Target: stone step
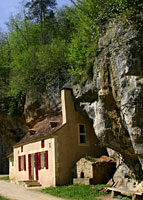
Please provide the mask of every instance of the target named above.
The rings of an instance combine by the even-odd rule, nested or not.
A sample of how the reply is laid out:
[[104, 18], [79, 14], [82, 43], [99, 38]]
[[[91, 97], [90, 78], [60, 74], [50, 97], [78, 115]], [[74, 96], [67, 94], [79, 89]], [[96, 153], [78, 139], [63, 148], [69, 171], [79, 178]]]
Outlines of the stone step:
[[90, 180], [92, 179], [88, 178], [74, 178], [73, 180], [73, 184], [79, 184], [86, 185], [90, 185]]
[[40, 187], [42, 185], [37, 181], [29, 180], [31, 181], [24, 181], [24, 186], [27, 187]]

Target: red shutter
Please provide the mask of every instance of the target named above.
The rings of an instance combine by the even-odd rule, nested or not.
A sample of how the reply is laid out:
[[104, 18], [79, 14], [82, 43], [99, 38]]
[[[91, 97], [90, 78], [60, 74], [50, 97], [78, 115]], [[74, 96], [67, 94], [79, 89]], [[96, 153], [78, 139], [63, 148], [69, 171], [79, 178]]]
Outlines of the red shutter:
[[26, 171], [26, 155], [24, 155], [24, 171]]
[[29, 176], [29, 180], [32, 179], [31, 168], [31, 154], [28, 154], [28, 164]]
[[45, 168], [48, 169], [48, 151], [45, 151]]
[[21, 156], [18, 156], [18, 163], [19, 171], [21, 171]]
[[36, 180], [38, 180], [38, 153], [35, 153], [35, 163], [36, 175]]
[[38, 156], [38, 170], [42, 169], [41, 168], [41, 153], [39, 151]]
[[44, 148], [45, 146], [45, 141], [43, 139], [41, 142], [41, 147]]

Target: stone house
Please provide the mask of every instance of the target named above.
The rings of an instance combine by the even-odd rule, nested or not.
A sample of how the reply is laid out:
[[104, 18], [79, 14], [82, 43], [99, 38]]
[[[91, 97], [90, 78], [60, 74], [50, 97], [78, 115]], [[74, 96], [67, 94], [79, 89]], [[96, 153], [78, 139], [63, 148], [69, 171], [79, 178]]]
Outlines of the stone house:
[[13, 153], [9, 157], [9, 173], [10, 179], [14, 179], [16, 181], [23, 181], [34, 180], [40, 182], [41, 185], [45, 187], [60, 185], [71, 183], [73, 176], [73, 169], [76, 162], [82, 157], [88, 155], [98, 157], [106, 152], [105, 149], [100, 147], [98, 139], [97, 139], [93, 129], [92, 124], [88, 119], [75, 109], [75, 105], [72, 94], [71, 90], [67, 89], [63, 89], [61, 92], [62, 112], [49, 116], [45, 119], [43, 121], [39, 122], [30, 130], [28, 132], [22, 140], [13, 147]]
[[76, 172], [77, 178], [74, 178], [73, 181], [74, 184], [83, 184], [87, 185], [92, 184], [107, 184], [107, 183], [112, 177], [116, 169], [116, 163], [114, 159], [106, 156], [105, 155], [98, 158], [93, 158], [93, 160], [89, 160], [86, 158], [81, 158], [76, 164]]

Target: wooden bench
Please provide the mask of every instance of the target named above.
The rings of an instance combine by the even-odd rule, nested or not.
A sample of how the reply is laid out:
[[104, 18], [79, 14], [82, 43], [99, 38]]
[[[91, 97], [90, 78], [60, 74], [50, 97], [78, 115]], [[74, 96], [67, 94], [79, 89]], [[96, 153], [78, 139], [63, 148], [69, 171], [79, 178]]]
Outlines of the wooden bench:
[[112, 198], [116, 195], [120, 194], [129, 195], [129, 194], [132, 195], [132, 200], [135, 200], [140, 199], [141, 200], [142, 199], [143, 200], [143, 192], [141, 192], [131, 191], [127, 189], [117, 188], [107, 188], [107, 190], [111, 191], [111, 198]]

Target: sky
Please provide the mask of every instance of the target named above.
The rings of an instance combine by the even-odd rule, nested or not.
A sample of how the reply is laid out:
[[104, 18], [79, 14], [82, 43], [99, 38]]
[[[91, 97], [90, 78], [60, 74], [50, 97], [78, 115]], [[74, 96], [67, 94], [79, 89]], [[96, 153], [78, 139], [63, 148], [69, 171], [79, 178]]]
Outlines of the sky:
[[[19, 2], [21, 2], [21, 0], [0, 0], [0, 27], [2, 31], [6, 31], [7, 30], [6, 27], [5, 22], [8, 21], [10, 15], [13, 13], [13, 14], [18, 12]], [[71, 4], [70, 0], [57, 0], [58, 7], [60, 7], [64, 5], [70, 6]]]

